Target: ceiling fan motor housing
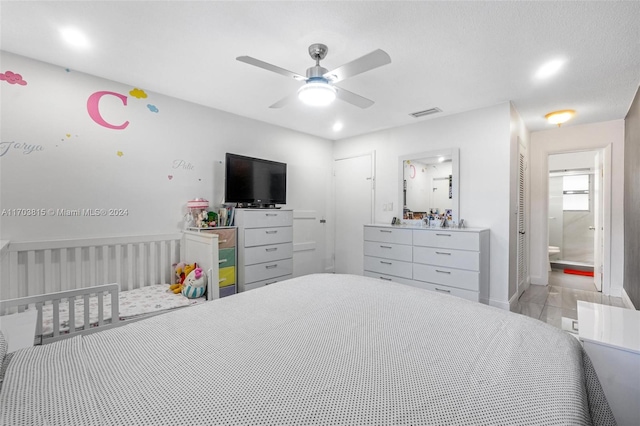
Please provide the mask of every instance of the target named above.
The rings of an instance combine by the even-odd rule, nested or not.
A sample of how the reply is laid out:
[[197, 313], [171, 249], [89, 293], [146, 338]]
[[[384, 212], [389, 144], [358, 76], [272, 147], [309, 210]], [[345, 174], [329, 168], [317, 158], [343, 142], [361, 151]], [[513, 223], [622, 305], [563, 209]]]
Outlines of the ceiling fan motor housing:
[[328, 81], [323, 77], [328, 71], [327, 69], [323, 67], [318, 65], [318, 66], [311, 67], [307, 69], [306, 73], [307, 79], [316, 79], [321, 78], [326, 81]]

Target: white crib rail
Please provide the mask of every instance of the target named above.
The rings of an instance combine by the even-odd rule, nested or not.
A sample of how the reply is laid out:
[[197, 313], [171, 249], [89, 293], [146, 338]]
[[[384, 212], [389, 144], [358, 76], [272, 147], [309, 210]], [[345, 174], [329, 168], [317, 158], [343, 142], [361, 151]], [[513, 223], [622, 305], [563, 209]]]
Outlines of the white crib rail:
[[122, 291], [160, 283], [172, 283], [174, 279], [172, 265], [180, 260], [180, 246], [182, 234], [164, 234], [160, 235], [98, 238], [66, 240], [23, 242], [12, 242], [3, 246], [2, 267], [0, 278], [0, 300], [11, 299], [77, 289], [109, 283], [119, 283]]
[[[90, 296], [98, 296], [98, 319], [95, 330], [104, 330], [106, 326], [104, 311], [104, 294], [111, 298], [111, 307], [109, 327], [119, 326], [119, 299], [118, 295], [119, 284], [109, 284], [80, 289], [0, 301], [0, 316], [22, 312], [31, 309], [37, 310], [36, 332], [35, 337], [41, 339], [38, 343], [47, 343], [72, 336], [80, 333], [87, 334], [91, 332], [92, 325], [90, 321]], [[53, 306], [53, 331], [52, 335], [43, 336], [43, 306], [43, 305], [50, 302]], [[61, 324], [59, 312], [61, 303], [68, 303], [69, 312], [68, 323], [69, 330], [61, 330]], [[76, 300], [82, 300], [83, 312], [83, 318], [80, 326], [76, 327], [75, 313], [76, 309]]]

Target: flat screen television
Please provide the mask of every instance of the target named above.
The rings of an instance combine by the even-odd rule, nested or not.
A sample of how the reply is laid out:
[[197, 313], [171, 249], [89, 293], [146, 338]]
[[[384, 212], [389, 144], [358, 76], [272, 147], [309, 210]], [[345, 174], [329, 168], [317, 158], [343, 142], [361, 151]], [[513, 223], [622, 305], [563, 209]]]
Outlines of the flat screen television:
[[237, 203], [239, 207], [253, 207], [260, 208], [273, 207], [277, 204], [286, 204], [286, 189], [287, 165], [284, 163], [227, 153], [226, 158], [225, 181], [225, 203]]

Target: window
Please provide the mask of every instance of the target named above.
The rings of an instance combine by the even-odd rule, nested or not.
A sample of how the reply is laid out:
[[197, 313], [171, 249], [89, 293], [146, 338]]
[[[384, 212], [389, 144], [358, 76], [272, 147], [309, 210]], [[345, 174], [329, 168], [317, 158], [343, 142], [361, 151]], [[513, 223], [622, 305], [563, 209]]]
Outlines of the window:
[[583, 175], [571, 175], [563, 177], [563, 211], [589, 211], [590, 200], [589, 197], [590, 177], [587, 173]]

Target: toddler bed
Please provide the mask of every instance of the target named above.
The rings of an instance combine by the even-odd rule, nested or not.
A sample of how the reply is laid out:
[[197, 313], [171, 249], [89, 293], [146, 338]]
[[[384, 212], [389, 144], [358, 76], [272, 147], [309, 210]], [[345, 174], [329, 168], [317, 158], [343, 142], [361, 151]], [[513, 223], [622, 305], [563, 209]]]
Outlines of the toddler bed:
[[[3, 268], [8, 266], [10, 279], [3, 280], [2, 296], [19, 289], [24, 293], [37, 289], [67, 286], [81, 283], [79, 277], [89, 278], [90, 283], [116, 278], [122, 279], [125, 289], [121, 284], [95, 285], [0, 301], [0, 315], [32, 309], [38, 310], [36, 343], [47, 343], [77, 333], [87, 333], [118, 325], [123, 320], [137, 320], [220, 297], [217, 283], [218, 271], [218, 235], [187, 232], [177, 235], [86, 240], [51, 242], [8, 244], [9, 261], [3, 258]], [[187, 259], [198, 264], [212, 279], [208, 280], [206, 297], [191, 299], [169, 292], [169, 284], [154, 284], [158, 278], [168, 283], [174, 280], [173, 266], [179, 259]], [[6, 282], [19, 284], [7, 288]], [[76, 272], [71, 276], [70, 271]]]
[[399, 284], [361, 276], [319, 274], [300, 277], [110, 330], [16, 351], [7, 363], [0, 395], [0, 424], [15, 425], [300, 425], [549, 425], [553, 424], [604, 425], [615, 423], [590, 363], [576, 338], [537, 320], [484, 305]]

